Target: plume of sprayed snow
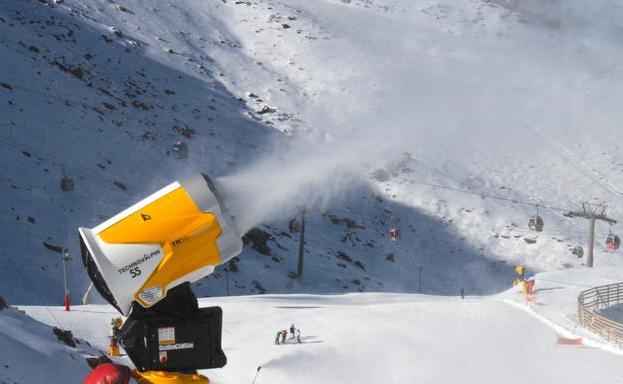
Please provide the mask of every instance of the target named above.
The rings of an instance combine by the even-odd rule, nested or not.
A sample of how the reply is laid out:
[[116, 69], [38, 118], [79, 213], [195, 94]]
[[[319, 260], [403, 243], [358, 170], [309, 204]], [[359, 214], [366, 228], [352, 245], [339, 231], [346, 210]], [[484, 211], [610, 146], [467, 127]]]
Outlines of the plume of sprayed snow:
[[334, 83], [324, 89], [323, 102], [310, 105], [300, 115], [317, 134], [315, 139], [298, 139], [278, 144], [262, 158], [237, 173], [216, 180], [242, 233], [261, 222], [288, 217], [301, 208], [321, 207], [333, 199], [342, 197], [365, 182], [368, 172], [409, 153], [453, 172], [457, 175], [468, 175], [470, 163], [488, 164], [491, 170], [527, 160], [538, 162], [540, 156], [550, 156], [550, 161], [564, 161], [550, 155], [559, 150], [549, 142], [570, 146], [595, 134], [595, 128], [607, 133], [623, 123], [623, 113], [619, 106], [623, 57], [618, 32], [622, 31], [620, 20], [606, 15], [623, 15], [622, 6], [610, 1], [591, 3], [580, 1], [553, 1], [544, 6], [538, 1], [494, 0], [533, 22], [501, 35], [480, 38], [476, 35], [454, 36], [418, 26], [407, 20], [395, 19], [391, 24], [381, 18], [364, 23], [344, 18], [338, 23], [351, 38], [333, 40], [335, 57], [327, 62], [327, 71], [345, 67], [345, 62], [357, 67], [351, 79], [338, 72]]
[[364, 183], [366, 174], [383, 150], [382, 146], [376, 145], [373, 141], [361, 140], [352, 140], [347, 144], [341, 141], [318, 144], [305, 141], [291, 144], [288, 148], [274, 151], [273, 155], [263, 158], [237, 173], [216, 179], [216, 184], [239, 230], [243, 234], [256, 225], [263, 222], [291, 216], [302, 209], [318, 209], [326, 207], [331, 200], [339, 199]]

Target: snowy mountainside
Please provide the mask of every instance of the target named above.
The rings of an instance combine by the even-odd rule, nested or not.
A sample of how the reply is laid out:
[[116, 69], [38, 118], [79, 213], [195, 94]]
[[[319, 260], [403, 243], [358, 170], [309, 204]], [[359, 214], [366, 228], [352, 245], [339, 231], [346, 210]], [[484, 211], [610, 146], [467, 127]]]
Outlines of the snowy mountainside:
[[[80, 263], [76, 227], [94, 225], [171, 181], [202, 171], [216, 177], [231, 175], [301, 141], [339, 153], [363, 140], [391, 148], [388, 155], [362, 151], [371, 165], [366, 184], [308, 212], [306, 268], [303, 283], [292, 280], [299, 237], [287, 229], [294, 212], [257, 224], [270, 236], [263, 254], [248, 246], [227, 273], [222, 268], [195, 286], [200, 295], [259, 293], [385, 291], [455, 294], [463, 287], [470, 294], [501, 292], [513, 278], [512, 264], [520, 261], [537, 270], [577, 267], [583, 264], [568, 249], [584, 243], [585, 222], [564, 218], [560, 210], [541, 209], [547, 228], [540, 235], [528, 232], [525, 221], [536, 209], [524, 202], [573, 209], [580, 201], [597, 197], [610, 203], [609, 214], [619, 215], [622, 188], [620, 147], [622, 114], [614, 96], [621, 80], [616, 43], [596, 32], [577, 39], [581, 29], [526, 22], [526, 11], [501, 1], [224, 1], [218, 2], [119, 1], [3, 2], [0, 8], [0, 48], [3, 59], [0, 78], [2, 197], [6, 202], [0, 222], [4, 228], [0, 293], [12, 302], [57, 304], [63, 295], [60, 256], [42, 243], [70, 248], [69, 283], [75, 301], [89, 283]], [[181, 139], [189, 144], [189, 159], [175, 160], [170, 144]], [[618, 253], [605, 254], [599, 244], [596, 259], [599, 265], [619, 265]], [[58, 185], [64, 173], [75, 180], [75, 191], [62, 193]], [[396, 225], [403, 233], [398, 243], [389, 241], [388, 230]], [[276, 196], [281, 184], [294, 183], [286, 174], [274, 183]], [[599, 226], [600, 243], [608, 229]]]
[[71, 336], [63, 334], [64, 330], [44, 324], [36, 320], [14, 308], [0, 310], [0, 342], [2, 346], [0, 350], [0, 383], [21, 383], [44, 382], [69, 383], [82, 383], [81, 376], [86, 376], [90, 369], [85, 357], [98, 356], [100, 352], [88, 344]]

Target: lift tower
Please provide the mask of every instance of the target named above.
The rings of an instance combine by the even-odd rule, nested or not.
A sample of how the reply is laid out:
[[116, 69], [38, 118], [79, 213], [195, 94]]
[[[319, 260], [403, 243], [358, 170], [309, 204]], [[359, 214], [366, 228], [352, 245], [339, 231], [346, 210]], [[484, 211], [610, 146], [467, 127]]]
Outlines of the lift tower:
[[600, 203], [594, 203], [584, 202], [581, 209], [577, 211], [571, 211], [564, 215], [573, 218], [583, 218], [589, 220], [589, 236], [588, 253], [586, 265], [589, 267], [593, 267], [593, 261], [595, 229], [595, 222], [598, 220], [607, 222], [610, 224], [616, 224], [617, 222], [615, 219], [611, 218], [606, 215], [607, 205]]

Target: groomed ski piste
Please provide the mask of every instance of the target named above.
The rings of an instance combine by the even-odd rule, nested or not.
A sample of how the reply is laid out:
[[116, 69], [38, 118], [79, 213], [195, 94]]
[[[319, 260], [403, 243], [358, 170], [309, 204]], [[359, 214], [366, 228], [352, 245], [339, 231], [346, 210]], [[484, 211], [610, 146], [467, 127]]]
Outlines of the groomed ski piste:
[[[606, 284], [620, 279], [623, 269], [598, 269], [566, 271], [538, 274], [534, 302], [528, 302], [516, 287], [497, 295], [480, 297], [445, 297], [414, 294], [358, 293], [339, 295], [267, 295], [200, 299], [201, 306], [219, 305], [224, 309], [223, 346], [229, 362], [225, 368], [202, 372], [215, 383], [226, 384], [251, 382], [258, 366], [262, 368], [255, 383], [353, 383], [372, 382], [407, 383], [416, 381], [427, 383], [615, 383], [623, 382], [620, 369], [623, 359], [621, 350], [580, 327], [577, 323], [577, 296], [580, 291], [595, 284]], [[38, 382], [43, 378], [48, 382], [81, 383], [80, 375], [88, 372], [82, 354], [107, 349], [110, 319], [117, 315], [109, 305], [76, 306], [68, 313], [61, 307], [19, 306], [31, 319], [13, 310], [0, 312], [0, 335], [3, 347], [0, 356], [5, 367], [0, 367], [0, 379], [8, 383]], [[80, 343], [77, 350], [62, 346], [51, 334], [49, 326], [72, 330], [76, 338], [89, 341], [91, 349]], [[302, 344], [273, 344], [275, 331], [289, 327], [291, 323], [302, 330]], [[567, 345], [563, 341], [582, 339], [581, 345]], [[127, 360], [122, 357], [116, 361], [127, 364]]]

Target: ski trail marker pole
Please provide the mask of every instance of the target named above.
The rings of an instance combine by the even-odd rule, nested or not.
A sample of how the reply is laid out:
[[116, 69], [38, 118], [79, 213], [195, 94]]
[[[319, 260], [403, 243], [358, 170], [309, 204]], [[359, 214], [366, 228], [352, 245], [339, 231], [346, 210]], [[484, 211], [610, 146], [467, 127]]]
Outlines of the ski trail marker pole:
[[65, 311], [70, 311], [70, 302], [69, 291], [67, 285], [67, 279], [66, 264], [70, 259], [69, 253], [68, 249], [64, 249], [62, 255], [63, 268], [64, 288], [65, 288], [64, 303]]
[[255, 376], [252, 382], [252, 384], [255, 384], [257, 378], [261, 369], [261, 366], [258, 366], [257, 369]]
[[88, 288], [84, 295], [83, 294], [82, 303], [83, 305], [87, 305], [88, 303], [89, 296], [92, 289], [94, 285], [95, 284], [91, 283]]

